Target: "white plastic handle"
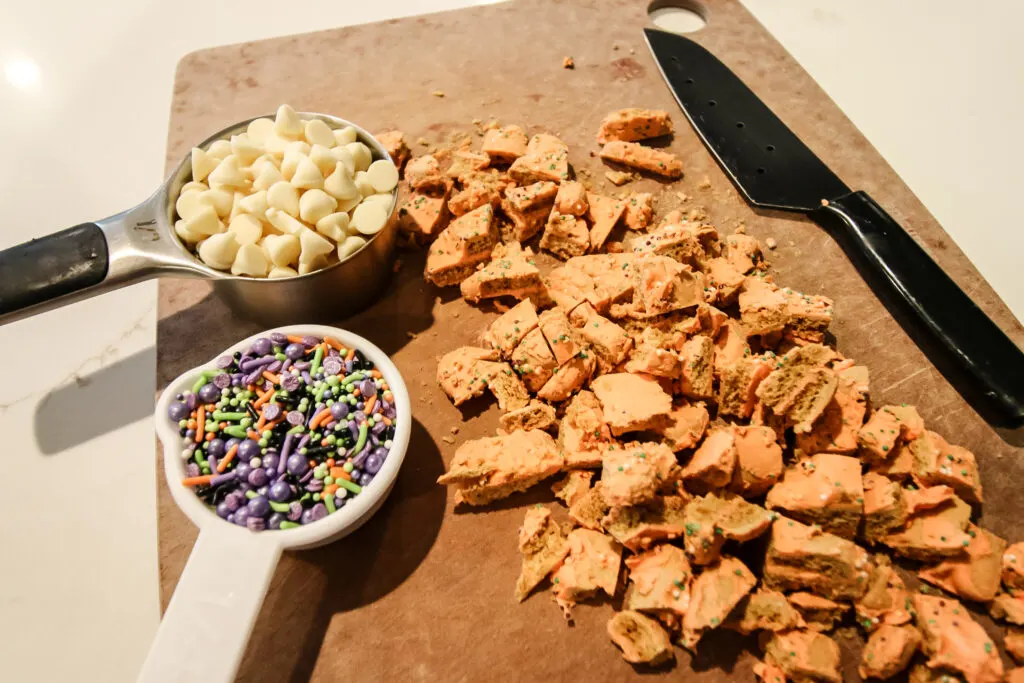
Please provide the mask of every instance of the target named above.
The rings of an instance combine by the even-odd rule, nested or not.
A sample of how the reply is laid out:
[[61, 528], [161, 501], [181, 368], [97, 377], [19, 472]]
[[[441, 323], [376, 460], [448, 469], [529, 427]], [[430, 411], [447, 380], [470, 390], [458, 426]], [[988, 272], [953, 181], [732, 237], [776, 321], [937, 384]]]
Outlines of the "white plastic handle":
[[167, 609], [138, 679], [139, 683], [168, 683], [191, 682], [230, 683], [234, 679], [254, 624], [281, 553], [281, 545], [262, 534], [247, 534], [242, 530], [224, 523], [209, 525], [201, 531]]

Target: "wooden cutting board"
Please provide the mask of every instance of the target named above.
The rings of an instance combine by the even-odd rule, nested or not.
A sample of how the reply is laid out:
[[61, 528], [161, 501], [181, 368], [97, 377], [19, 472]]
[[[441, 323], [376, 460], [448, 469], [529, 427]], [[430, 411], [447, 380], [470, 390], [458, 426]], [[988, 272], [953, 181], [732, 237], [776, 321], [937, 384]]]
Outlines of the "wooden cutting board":
[[[978, 454], [986, 496], [984, 523], [1009, 541], [1019, 541], [1023, 461], [961, 400], [882, 307], [833, 241], [816, 226], [794, 214], [752, 211], [728, 182], [680, 113], [643, 42], [641, 28], [649, 25], [644, 0], [515, 0], [505, 4], [205, 50], [187, 55], [178, 66], [168, 142], [168, 168], [209, 132], [289, 102], [299, 110], [331, 112], [374, 130], [399, 127], [420, 154], [419, 137], [438, 144], [456, 132], [473, 132], [473, 119], [518, 123], [530, 133], [551, 131], [569, 143], [571, 163], [581, 177], [610, 192], [594, 154], [597, 123], [607, 111], [631, 105], [671, 110], [678, 130], [670, 147], [685, 160], [686, 178], [663, 188], [649, 179], [630, 188], [661, 192], [656, 210], [703, 207], [723, 233], [742, 223], [758, 238], [774, 237], [780, 247], [768, 253], [779, 283], [836, 299], [834, 332], [840, 351], [871, 367], [872, 401], [916, 403], [929, 426]], [[473, 339], [495, 314], [491, 308], [476, 309], [422, 281], [423, 254], [403, 254], [404, 266], [378, 304], [342, 324], [373, 340], [392, 356], [411, 388], [414, 413], [412, 444], [393, 494], [378, 514], [357, 533], [328, 547], [282, 558], [239, 676], [243, 681], [322, 680], [482, 681], [489, 680], [640, 680], [606, 638], [604, 626], [613, 609], [607, 602], [579, 606], [574, 627], [566, 625], [550, 597], [541, 593], [519, 606], [511, 596], [519, 565], [515, 536], [526, 504], [553, 500], [546, 485], [486, 509], [455, 511], [445, 489], [433, 483], [454, 451], [453, 428], [459, 440], [493, 434], [499, 414], [494, 406], [474, 407], [463, 416], [434, 384], [435, 357]], [[709, 25], [693, 36], [738, 73], [851, 187], [869, 191], [1020, 344], [1023, 330], [953, 242], [883, 159], [801, 67], [736, 0], [716, 0], [709, 5]], [[202, 282], [162, 282], [159, 288], [158, 383], [161, 388], [172, 378], [258, 328], [234, 318]], [[695, 659], [680, 650], [673, 678], [750, 680], [755, 642], [729, 632], [707, 636]], [[197, 533], [175, 506], [161, 478], [159, 486], [159, 542], [162, 602], [166, 607]], [[856, 654], [847, 649], [843, 656], [847, 679], [856, 679]], [[575, 70], [561, 67], [565, 56], [575, 58]], [[676, 192], [692, 197], [684, 205]]]

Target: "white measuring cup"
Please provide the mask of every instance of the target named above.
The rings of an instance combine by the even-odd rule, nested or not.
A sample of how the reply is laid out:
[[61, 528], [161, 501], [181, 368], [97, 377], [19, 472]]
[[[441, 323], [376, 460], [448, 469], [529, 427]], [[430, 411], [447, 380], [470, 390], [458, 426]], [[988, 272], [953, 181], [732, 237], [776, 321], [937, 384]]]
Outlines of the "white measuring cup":
[[[337, 540], [357, 529], [377, 511], [391, 491], [410, 441], [412, 413], [408, 391], [398, 370], [383, 351], [364, 338], [341, 329], [317, 325], [292, 325], [263, 331], [237, 343], [209, 361], [180, 375], [167, 386], [157, 402], [155, 415], [156, 431], [163, 445], [164, 469], [167, 483], [176, 504], [201, 531], [177, 585], [138, 679], [141, 683], [226, 682], [234, 680], [254, 624], [282, 551], [312, 548]], [[214, 369], [217, 356], [246, 350], [256, 339], [275, 332], [303, 336], [332, 337], [348, 348], [355, 348], [376, 366], [391, 389], [398, 418], [390, 452], [373, 481], [335, 513], [313, 523], [286, 530], [251, 531], [220, 518], [191, 489], [180, 484], [186, 476], [179, 427], [168, 418], [168, 408], [176, 395], [191, 389], [201, 370]]]

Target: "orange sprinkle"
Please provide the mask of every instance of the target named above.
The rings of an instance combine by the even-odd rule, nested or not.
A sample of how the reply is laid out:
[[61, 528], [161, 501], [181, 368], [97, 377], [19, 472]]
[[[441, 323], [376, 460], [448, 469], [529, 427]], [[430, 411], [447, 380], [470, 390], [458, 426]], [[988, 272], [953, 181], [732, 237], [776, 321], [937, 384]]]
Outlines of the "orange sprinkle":
[[210, 441], [211, 441], [215, 438], [213, 433], [207, 433], [205, 437], [205, 440], [209, 442]]
[[247, 433], [248, 438], [255, 441], [258, 441], [260, 437], [259, 433], [253, 430], [248, 430]]
[[349, 350], [345, 358], [346, 361], [353, 360], [355, 353], [355, 349], [353, 348], [354, 349], [349, 349]]
[[332, 484], [324, 487], [323, 492], [328, 495], [334, 494], [338, 490], [339, 486], [336, 484]]
[[357, 397], [360, 396], [361, 392], [359, 388], [354, 388], [352, 392], [352, 395]]
[[332, 467], [329, 471], [331, 477], [336, 479], [343, 477], [344, 474], [347, 474], [342, 467]]
[[190, 419], [187, 423], [187, 428], [190, 429], [195, 429], [197, 425], [196, 420], [194, 419]]
[[329, 468], [334, 466], [335, 462], [333, 458], [327, 458], [325, 462]]
[[263, 432], [266, 422], [265, 415], [261, 412], [260, 416], [255, 426], [255, 430], [259, 432]]
[[217, 464], [217, 471], [220, 473], [224, 472], [227, 467], [236, 455], [239, 448], [239, 444], [235, 444], [228, 451], [223, 459]]
[[342, 470], [339, 476], [334, 478], [337, 479], [344, 479], [350, 481], [352, 480], [351, 476], [349, 473]]
[[195, 441], [197, 443], [201, 443], [205, 433], [205, 409], [203, 406], [199, 406], [197, 412], [197, 417]]
[[324, 342], [328, 345], [332, 347], [336, 350], [340, 351], [343, 347], [339, 341], [331, 337], [324, 337]]
[[192, 487], [209, 484], [213, 477], [213, 475], [204, 475], [202, 476], [190, 477], [182, 480], [182, 485], [189, 487]]
[[390, 388], [387, 382], [382, 382], [381, 386], [381, 390], [384, 391], [388, 391], [391, 389]]
[[392, 422], [389, 418], [385, 417], [382, 420], [385, 425], [387, 426], [391, 426]]
[[284, 422], [285, 418], [281, 417], [265, 425], [265, 430], [272, 430], [277, 426]]
[[375, 369], [370, 371], [370, 375], [376, 379], [380, 379], [382, 376], [381, 372]]
[[220, 422], [219, 424], [219, 428], [222, 429], [226, 428], [227, 424], [226, 422]]
[[329, 445], [329, 443], [326, 439], [322, 439], [320, 443], [320, 446], [325, 447]]
[[269, 372], [270, 371], [264, 371], [262, 374], [263, 377], [275, 384], [279, 384], [281, 380], [280, 376]]
[[376, 395], [371, 397], [365, 402], [364, 407], [364, 414], [370, 415], [376, 403], [377, 398]]
[[269, 389], [262, 394], [257, 393], [258, 399], [253, 403], [253, 407], [257, 409], [264, 405], [271, 398], [272, 398], [275, 392], [273, 389]]
[[292, 343], [302, 344], [303, 341], [301, 336], [292, 335], [288, 335], [287, 340]]
[[384, 400], [390, 402], [394, 401], [393, 400], [393, 394], [389, 391], [384, 391], [382, 395]]
[[316, 461], [311, 459], [310, 461], [309, 459], [309, 466], [312, 468], [317, 466], [317, 465]]
[[329, 408], [324, 408], [321, 412], [315, 415], [311, 421], [309, 425], [310, 429], [316, 429], [325, 419], [331, 415], [331, 412]]

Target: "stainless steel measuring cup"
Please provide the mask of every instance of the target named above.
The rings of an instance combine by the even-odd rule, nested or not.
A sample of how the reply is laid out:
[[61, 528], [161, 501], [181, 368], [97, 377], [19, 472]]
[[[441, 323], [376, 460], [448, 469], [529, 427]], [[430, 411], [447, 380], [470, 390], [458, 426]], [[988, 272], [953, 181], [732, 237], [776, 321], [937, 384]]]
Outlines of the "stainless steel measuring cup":
[[[396, 236], [395, 210], [399, 194], [396, 189], [385, 228], [369, 238], [367, 244], [344, 260], [306, 275], [281, 279], [270, 279], [236, 276], [211, 268], [195, 257], [173, 232], [175, 204], [182, 187], [191, 180], [191, 159], [187, 155], [154, 194], [137, 206], [107, 218], [83, 224], [0, 251], [0, 325], [158, 276], [211, 279], [215, 291], [238, 315], [269, 324], [337, 319], [364, 308], [389, 279]], [[333, 128], [352, 126], [375, 159], [391, 159], [382, 145], [364, 129], [348, 121], [326, 114], [299, 112], [301, 119], [319, 118]], [[213, 142], [243, 132], [255, 117], [224, 128], [198, 145], [205, 149]]]

